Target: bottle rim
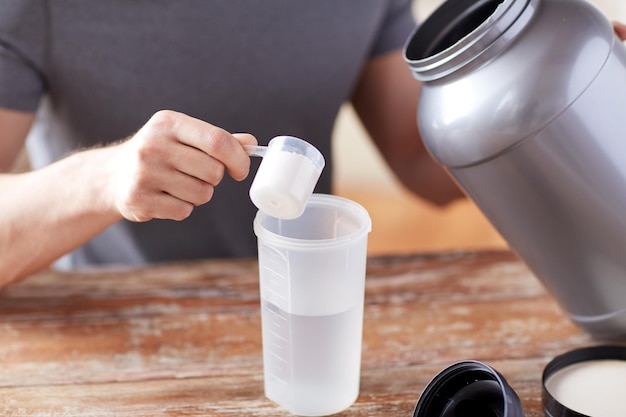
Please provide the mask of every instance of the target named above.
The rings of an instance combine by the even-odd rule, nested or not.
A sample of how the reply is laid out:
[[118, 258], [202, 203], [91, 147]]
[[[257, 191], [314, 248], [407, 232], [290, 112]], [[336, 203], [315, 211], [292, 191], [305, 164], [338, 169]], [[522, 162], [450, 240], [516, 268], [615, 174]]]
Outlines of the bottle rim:
[[[420, 25], [416, 28], [405, 44], [404, 58], [411, 68], [415, 78], [421, 81], [429, 81], [439, 79], [468, 66], [483, 65], [507, 47], [529, 22], [537, 9], [540, 0], [447, 0]], [[490, 15], [476, 25], [476, 19], [484, 16], [486, 9]], [[455, 40], [450, 42], [450, 37]]]

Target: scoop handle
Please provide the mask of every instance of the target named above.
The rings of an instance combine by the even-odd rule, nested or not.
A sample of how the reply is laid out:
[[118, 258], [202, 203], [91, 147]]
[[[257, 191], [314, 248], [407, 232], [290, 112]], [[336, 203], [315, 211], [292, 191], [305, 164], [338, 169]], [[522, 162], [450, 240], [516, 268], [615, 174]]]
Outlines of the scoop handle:
[[249, 156], [264, 157], [266, 153], [268, 147], [266, 146], [250, 145], [244, 145], [244, 148]]

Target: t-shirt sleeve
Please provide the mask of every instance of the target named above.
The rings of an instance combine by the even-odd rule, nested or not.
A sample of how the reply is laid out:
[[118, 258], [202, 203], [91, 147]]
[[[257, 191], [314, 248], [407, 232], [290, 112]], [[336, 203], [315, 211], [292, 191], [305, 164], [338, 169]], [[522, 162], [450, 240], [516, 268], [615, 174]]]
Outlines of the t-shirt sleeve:
[[0, 4], [0, 107], [8, 108], [21, 111], [36, 111], [45, 88], [43, 73], [46, 24], [45, 19], [45, 6], [42, 0], [2, 0]]
[[412, 0], [390, 0], [386, 16], [381, 27], [378, 37], [371, 51], [371, 56], [374, 57], [403, 47], [404, 43], [415, 28], [417, 24], [412, 11]]

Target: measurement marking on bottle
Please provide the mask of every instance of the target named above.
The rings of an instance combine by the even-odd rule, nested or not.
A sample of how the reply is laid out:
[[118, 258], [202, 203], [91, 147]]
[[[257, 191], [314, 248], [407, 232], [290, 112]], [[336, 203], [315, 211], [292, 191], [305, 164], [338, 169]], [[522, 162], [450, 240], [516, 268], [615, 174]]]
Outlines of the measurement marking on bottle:
[[274, 336], [282, 341], [287, 342], [288, 342], [288, 339], [284, 337], [278, 333], [272, 330], [270, 330], [270, 333]]
[[287, 381], [277, 376], [273, 373], [269, 373], [269, 376], [273, 379], [282, 384], [287, 384]]

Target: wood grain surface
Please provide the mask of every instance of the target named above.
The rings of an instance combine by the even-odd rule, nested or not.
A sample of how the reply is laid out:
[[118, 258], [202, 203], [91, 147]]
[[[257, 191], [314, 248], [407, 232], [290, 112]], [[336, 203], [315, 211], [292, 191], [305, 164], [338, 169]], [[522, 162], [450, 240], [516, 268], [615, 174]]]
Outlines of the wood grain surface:
[[[257, 260], [218, 261], [158, 265], [141, 269], [100, 269], [76, 273], [44, 272], [0, 291], [0, 416], [215, 416], [219, 415], [282, 416], [291, 415], [264, 397]], [[506, 251], [419, 254], [368, 258], [366, 287], [361, 386], [361, 393], [357, 403], [337, 416], [411, 416], [415, 403], [428, 382], [440, 371], [454, 362], [467, 359], [481, 360], [499, 371], [520, 396], [527, 416], [541, 416], [541, 371], [552, 357], [574, 348], [598, 344], [568, 321], [537, 280], [515, 256]]]

